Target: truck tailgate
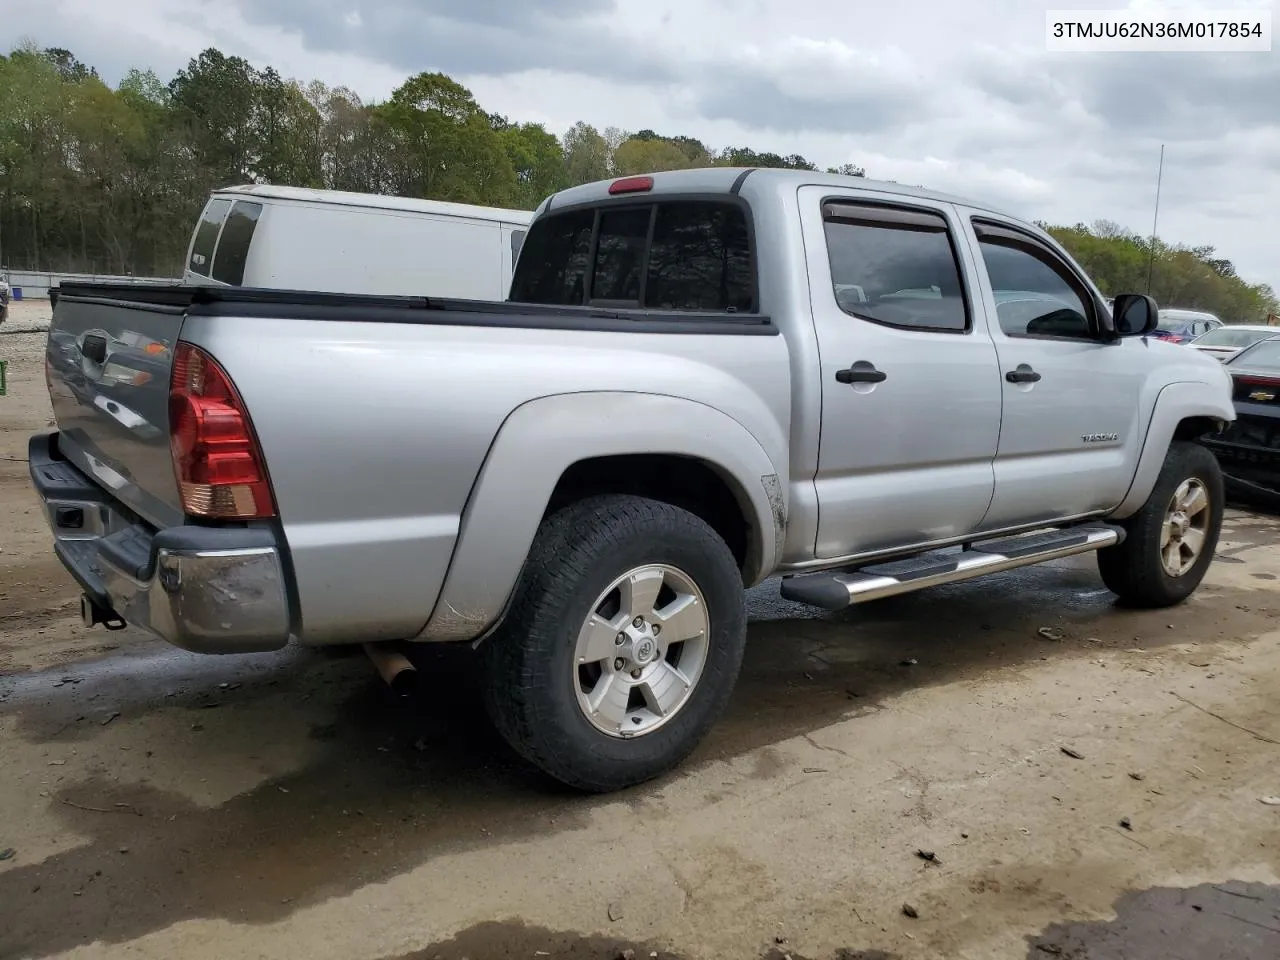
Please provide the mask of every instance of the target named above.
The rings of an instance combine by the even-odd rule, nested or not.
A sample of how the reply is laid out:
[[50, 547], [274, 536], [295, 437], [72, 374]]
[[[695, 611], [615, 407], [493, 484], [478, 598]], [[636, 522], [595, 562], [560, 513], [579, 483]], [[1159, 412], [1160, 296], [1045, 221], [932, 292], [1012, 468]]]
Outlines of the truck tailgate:
[[67, 458], [135, 512], [158, 527], [180, 525], [185, 521], [170, 453], [168, 403], [173, 350], [184, 319], [184, 306], [174, 302], [147, 302], [137, 299], [117, 300], [107, 296], [62, 292], [56, 297], [47, 349], [46, 373], [55, 420], [60, 431], [59, 449]]

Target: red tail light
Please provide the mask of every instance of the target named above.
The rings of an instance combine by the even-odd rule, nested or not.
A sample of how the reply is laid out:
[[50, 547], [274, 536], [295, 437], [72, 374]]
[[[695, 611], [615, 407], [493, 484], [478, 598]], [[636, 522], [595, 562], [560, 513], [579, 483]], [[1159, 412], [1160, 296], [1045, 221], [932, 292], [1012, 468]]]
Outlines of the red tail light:
[[228, 376], [213, 358], [196, 346], [180, 342], [175, 349], [169, 400], [171, 450], [183, 508], [188, 515], [220, 519], [260, 519], [276, 516], [276, 510], [261, 452], [243, 404]]
[[610, 184], [608, 191], [611, 195], [615, 195], [628, 193], [645, 192], [652, 190], [654, 183], [653, 176], [635, 176], [616, 180]]

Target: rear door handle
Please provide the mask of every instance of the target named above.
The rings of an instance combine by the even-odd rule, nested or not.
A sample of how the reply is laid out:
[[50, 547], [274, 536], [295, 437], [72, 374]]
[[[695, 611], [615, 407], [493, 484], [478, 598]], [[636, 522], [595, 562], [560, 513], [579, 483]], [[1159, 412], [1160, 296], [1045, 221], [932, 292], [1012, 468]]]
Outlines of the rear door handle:
[[1005, 374], [1005, 379], [1011, 383], [1033, 383], [1038, 382], [1042, 379], [1042, 375], [1034, 370], [1027, 364], [1020, 364], [1016, 369], [1009, 371]]
[[857, 361], [848, 368], [836, 371], [835, 378], [841, 384], [867, 383], [881, 383], [888, 377], [884, 372], [878, 370], [869, 361]]
[[94, 334], [85, 335], [80, 345], [80, 351], [89, 360], [100, 365], [105, 363], [107, 342], [105, 337]]

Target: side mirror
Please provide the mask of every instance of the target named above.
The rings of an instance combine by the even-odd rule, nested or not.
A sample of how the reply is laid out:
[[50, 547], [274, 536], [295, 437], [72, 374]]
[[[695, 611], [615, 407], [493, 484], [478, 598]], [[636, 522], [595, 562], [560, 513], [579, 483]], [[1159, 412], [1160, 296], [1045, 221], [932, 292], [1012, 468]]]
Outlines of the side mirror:
[[1122, 337], [1143, 336], [1155, 331], [1159, 320], [1157, 304], [1150, 296], [1137, 294], [1120, 294], [1115, 297], [1112, 306], [1113, 324], [1116, 335]]

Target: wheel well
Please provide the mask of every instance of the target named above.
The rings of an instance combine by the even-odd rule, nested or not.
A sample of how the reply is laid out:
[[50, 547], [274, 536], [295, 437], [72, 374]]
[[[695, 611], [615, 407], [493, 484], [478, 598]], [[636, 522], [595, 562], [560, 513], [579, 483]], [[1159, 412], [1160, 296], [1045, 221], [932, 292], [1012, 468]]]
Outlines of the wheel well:
[[1194, 416], [1182, 419], [1175, 430], [1173, 439], [1180, 441], [1193, 441], [1207, 434], [1218, 432], [1224, 423], [1219, 418], [1208, 416]]
[[547, 506], [547, 515], [584, 497], [601, 494], [631, 494], [659, 500], [690, 511], [708, 523], [728, 545], [745, 576], [758, 561], [759, 551], [748, 514], [734, 489], [716, 469], [695, 458], [677, 455], [642, 454], [612, 456], [582, 460], [568, 467], [558, 481]]

